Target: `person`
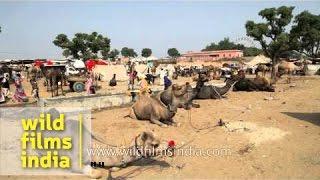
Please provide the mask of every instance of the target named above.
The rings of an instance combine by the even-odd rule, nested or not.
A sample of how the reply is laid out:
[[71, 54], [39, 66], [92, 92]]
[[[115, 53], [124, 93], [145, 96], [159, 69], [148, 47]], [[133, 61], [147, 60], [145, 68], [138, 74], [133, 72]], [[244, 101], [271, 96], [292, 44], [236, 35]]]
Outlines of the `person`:
[[0, 85], [0, 103], [2, 103], [6, 101], [5, 95], [4, 94], [2, 90], [1, 83]]
[[138, 78], [139, 80], [140, 94], [144, 95], [148, 93], [150, 94], [151, 92], [150, 87], [149, 89], [148, 83], [146, 79], [146, 76], [142, 74], [141, 75], [140, 74]]
[[162, 68], [161, 67], [160, 74], [160, 84], [161, 86], [164, 85], [164, 78], [166, 75], [166, 71]]
[[30, 79], [30, 83], [32, 87], [31, 96], [37, 100], [39, 99], [39, 90], [38, 85], [36, 79], [36, 77], [34, 76]]
[[129, 89], [133, 90], [134, 88], [134, 82], [137, 76], [137, 71], [133, 70], [135, 71], [132, 71], [129, 75], [129, 83], [128, 90], [131, 90]]
[[113, 74], [113, 78], [109, 81], [109, 86], [116, 86], [117, 84], [116, 78], [116, 74]]
[[91, 94], [95, 94], [95, 89], [93, 85], [93, 78], [91, 73], [87, 75], [87, 80], [85, 85], [87, 94], [89, 95]]
[[1, 82], [2, 86], [2, 91], [5, 97], [8, 97], [10, 89], [9, 80], [9, 75], [8, 73], [4, 73], [4, 75]]
[[164, 90], [167, 90], [169, 86], [170, 87], [172, 85], [172, 81], [167, 77], [169, 76], [164, 76]]
[[28, 100], [28, 98], [25, 93], [22, 85], [22, 81], [21, 74], [19, 73], [16, 74], [15, 85], [16, 89], [15, 93], [13, 97], [14, 100], [18, 102], [27, 102]]

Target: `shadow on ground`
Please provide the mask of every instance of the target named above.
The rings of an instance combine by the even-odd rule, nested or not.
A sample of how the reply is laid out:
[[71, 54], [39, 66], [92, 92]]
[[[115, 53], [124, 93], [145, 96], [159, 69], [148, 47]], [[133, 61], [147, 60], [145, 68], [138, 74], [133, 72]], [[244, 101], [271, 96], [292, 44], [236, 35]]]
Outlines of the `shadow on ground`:
[[320, 113], [308, 113], [292, 112], [282, 112], [283, 114], [287, 114], [286, 115], [297, 119], [300, 120], [306, 121], [314, 124], [320, 126]]

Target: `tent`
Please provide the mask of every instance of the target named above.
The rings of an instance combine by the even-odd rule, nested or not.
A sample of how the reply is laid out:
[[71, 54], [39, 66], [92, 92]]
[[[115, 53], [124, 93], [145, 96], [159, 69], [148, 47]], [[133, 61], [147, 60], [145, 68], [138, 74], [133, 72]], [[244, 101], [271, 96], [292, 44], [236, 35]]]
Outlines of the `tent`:
[[142, 62], [146, 61], [146, 58], [142, 57], [136, 57], [130, 60], [132, 62]]
[[146, 58], [144, 57], [136, 57], [130, 60], [132, 62], [145, 62], [158, 60], [159, 59], [154, 56], [150, 56]]
[[158, 58], [154, 56], [150, 56], [146, 58], [145, 57], [146, 61], [153, 61], [158, 60]]
[[257, 55], [259, 56], [255, 56], [251, 61], [244, 63], [248, 66], [251, 67], [255, 66], [259, 64], [266, 64], [271, 63], [271, 59], [266, 57], [263, 55]]
[[76, 60], [73, 62], [73, 66], [78, 69], [86, 68], [85, 67], [85, 65], [83, 61], [81, 60]]

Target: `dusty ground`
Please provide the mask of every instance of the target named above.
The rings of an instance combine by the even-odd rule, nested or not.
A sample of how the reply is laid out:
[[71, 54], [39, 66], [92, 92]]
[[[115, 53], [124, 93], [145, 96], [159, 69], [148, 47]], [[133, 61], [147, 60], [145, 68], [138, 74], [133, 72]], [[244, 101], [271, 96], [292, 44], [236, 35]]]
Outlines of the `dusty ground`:
[[[167, 179], [171, 178], [182, 179], [236, 178], [237, 179], [252, 178], [303, 179], [320, 179], [320, 77], [296, 77], [293, 82], [295, 86], [291, 88], [289, 84], [279, 83], [275, 93], [261, 92], [229, 92], [228, 98], [221, 100], [203, 100], [199, 101], [201, 108], [188, 111], [180, 109], [174, 119], [181, 123], [180, 127], [161, 128], [146, 121], [138, 121], [122, 117], [128, 113], [128, 108], [108, 110], [93, 113], [92, 123], [94, 132], [104, 135], [105, 139], [112, 144], [121, 144], [128, 145], [134, 136], [143, 131], [153, 131], [164, 140], [175, 140], [178, 146], [185, 144], [184, 149], [192, 147], [204, 150], [212, 148], [221, 153], [211, 157], [205, 156], [177, 156], [173, 158], [156, 158], [156, 161], [137, 163], [112, 175], [116, 177], [143, 179]], [[217, 123], [220, 118], [227, 123], [226, 127], [218, 127], [197, 131]], [[61, 179], [70, 178], [79, 180], [78, 176], [61, 177]], [[16, 176], [10, 176], [9, 179], [21, 179]], [[34, 175], [26, 178], [35, 179]], [[55, 177], [45, 178], [48, 179], [58, 179]], [[228, 153], [221, 152], [227, 149]], [[37, 177], [41, 179], [45, 177]]]
[[[203, 108], [193, 109], [189, 112], [181, 109], [174, 119], [181, 123], [180, 127], [161, 128], [148, 122], [142, 122], [122, 118], [126, 113], [126, 109], [119, 109], [100, 112], [94, 114], [93, 126], [96, 131], [106, 133], [105, 138], [114, 143], [128, 143], [139, 132], [146, 130], [154, 130], [161, 137], [166, 140], [172, 139], [179, 143], [188, 142], [196, 138], [193, 142], [187, 145], [203, 149], [210, 148], [231, 149], [231, 155], [210, 157], [183, 157], [167, 158], [160, 162], [149, 165], [153, 167], [142, 172], [136, 173], [134, 177], [146, 179], [153, 178], [220, 178], [224, 177], [233, 178], [247, 178], [251, 177], [264, 178], [270, 177], [285, 178], [289, 177], [300, 178], [311, 178], [318, 179], [320, 175], [320, 146], [317, 145], [320, 139], [320, 79], [306, 78], [300, 78], [295, 81], [296, 87], [290, 87], [286, 84], [279, 84], [276, 93], [256, 92], [231, 92], [225, 100], [206, 100], [198, 101]], [[213, 125], [220, 119], [229, 122], [228, 128], [232, 133], [221, 127], [196, 132], [195, 129], [207, 127], [209, 123]], [[134, 167], [130, 167], [122, 172], [113, 174], [120, 176]], [[273, 100], [263, 100], [268, 96], [273, 96]], [[250, 130], [242, 131], [243, 126]]]

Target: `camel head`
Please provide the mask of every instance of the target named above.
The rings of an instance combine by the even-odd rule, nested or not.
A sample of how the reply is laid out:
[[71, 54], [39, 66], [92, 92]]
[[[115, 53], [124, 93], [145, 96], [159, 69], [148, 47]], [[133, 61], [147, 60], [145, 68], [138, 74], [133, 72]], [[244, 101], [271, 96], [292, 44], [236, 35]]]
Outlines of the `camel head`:
[[156, 136], [153, 132], [142, 132], [135, 138], [134, 145], [137, 151], [141, 156], [146, 157], [154, 157], [160, 155], [167, 154], [168, 151], [172, 150], [172, 148], [167, 142], [161, 141], [160, 142], [160, 138]]
[[171, 104], [173, 108], [179, 108], [190, 109], [190, 105], [194, 97], [193, 89], [189, 82], [185, 82], [187, 83], [183, 85], [178, 85], [176, 84], [172, 85], [172, 104]]

